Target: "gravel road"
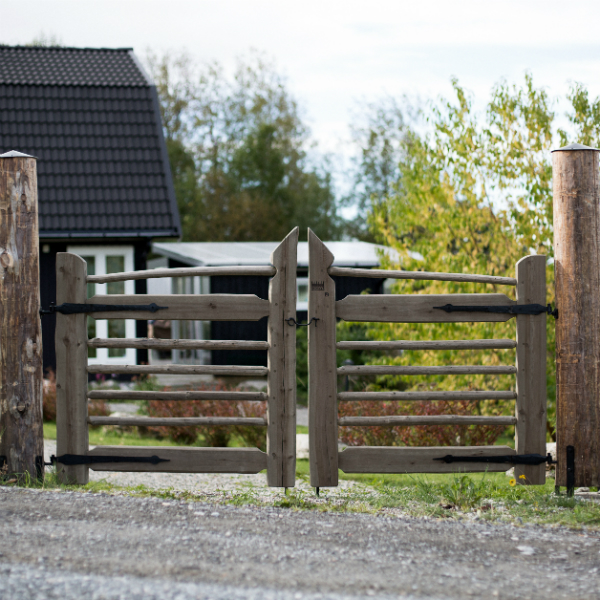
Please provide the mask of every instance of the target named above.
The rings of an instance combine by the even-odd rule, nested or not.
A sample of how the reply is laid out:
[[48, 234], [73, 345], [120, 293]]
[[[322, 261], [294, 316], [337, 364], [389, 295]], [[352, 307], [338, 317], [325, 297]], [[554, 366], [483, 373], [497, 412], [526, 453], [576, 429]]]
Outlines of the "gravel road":
[[0, 487], [0, 599], [150, 599], [184, 600], [191, 599], [323, 599], [340, 600], [345, 598], [460, 599], [467, 597], [534, 600], [598, 598], [600, 586], [600, 534], [536, 527], [520, 527], [397, 517], [268, 508], [225, 506], [75, 492], [56, 492]]

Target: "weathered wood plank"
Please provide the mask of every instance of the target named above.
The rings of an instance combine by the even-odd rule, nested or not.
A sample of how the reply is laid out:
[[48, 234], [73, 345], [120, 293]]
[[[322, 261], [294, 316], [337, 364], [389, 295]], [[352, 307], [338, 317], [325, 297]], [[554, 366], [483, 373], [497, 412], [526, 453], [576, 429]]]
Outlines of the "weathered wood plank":
[[172, 277], [211, 276], [273, 276], [276, 272], [275, 268], [271, 266], [224, 266], [222, 267], [201, 267], [179, 268], [164, 268], [144, 270], [103, 275], [95, 275], [87, 277], [87, 283], [104, 283], [134, 280]]
[[354, 366], [344, 366], [337, 369], [338, 375], [448, 375], [479, 374], [495, 375], [510, 374], [515, 374], [518, 370], [513, 366], [434, 366], [430, 367], [426, 366], [372, 365], [356, 365]]
[[99, 348], [125, 348], [148, 349], [164, 350], [173, 349], [193, 349], [216, 350], [268, 350], [269, 346], [268, 342], [262, 341], [215, 340], [193, 340], [175, 339], [127, 338], [94, 338], [88, 341], [88, 347]]
[[213, 365], [97, 365], [88, 365], [88, 373], [115, 374], [180, 374], [211, 375], [216, 377], [223, 376], [248, 377], [265, 377], [268, 371], [266, 367], [254, 366], [239, 366], [235, 365], [231, 366]]
[[7, 474], [15, 475], [21, 480], [26, 472], [36, 478], [36, 461], [43, 460], [42, 395], [42, 345], [39, 309], [39, 260], [37, 176], [35, 158], [10, 152], [0, 158], [0, 414], [0, 453], [6, 461]]
[[262, 418], [222, 417], [155, 418], [151, 417], [88, 417], [88, 424], [98, 426], [138, 426], [142, 427], [155, 426], [267, 426], [267, 420]]
[[515, 454], [515, 450], [507, 446], [462, 446], [458, 447], [348, 447], [339, 454], [339, 468], [346, 473], [441, 473], [506, 471], [511, 466], [506, 463], [452, 463], [448, 464], [434, 459], [450, 454], [456, 456], [480, 456], [511, 455]]
[[97, 446], [86, 454], [93, 456], [130, 456], [135, 457], [155, 455], [170, 461], [154, 465], [147, 463], [95, 463], [90, 465], [91, 469], [98, 471], [189, 473], [232, 473], [253, 474], [258, 473], [266, 468], [266, 454], [257, 448], [199, 448], [163, 447], [101, 446]]
[[409, 350], [471, 350], [494, 349], [515, 349], [517, 344], [515, 340], [505, 339], [485, 339], [483, 340], [444, 340], [422, 341], [396, 340], [398, 341], [341, 341], [337, 343], [337, 349], [344, 350], [390, 351]]
[[481, 283], [516, 286], [518, 280], [508, 277], [492, 276], [472, 274], [424, 272], [418, 271], [414, 272], [397, 270], [369, 269], [357, 268], [335, 267], [331, 266], [328, 271], [330, 276], [358, 277], [365, 278], [385, 278], [409, 280], [428, 280]]
[[308, 327], [309, 363], [309, 448], [311, 485], [315, 487], [338, 486], [338, 455], [336, 345], [336, 321], [335, 284], [327, 272], [335, 258], [310, 228], [308, 232], [309, 254], [309, 287], [308, 320], [319, 319]]
[[366, 400], [389, 401], [449, 401], [472, 400], [484, 400], [488, 399], [509, 400], [518, 398], [516, 392], [510, 391], [429, 391], [425, 392], [342, 392], [338, 394], [339, 401], [361, 401]]
[[[546, 314], [538, 315], [517, 315], [517, 349], [516, 353], [517, 377], [517, 398], [515, 412], [518, 419], [515, 431], [515, 446], [518, 454], [546, 454], [546, 404], [547, 400], [546, 377]], [[546, 257], [540, 255], [524, 257], [516, 264], [517, 283], [517, 304], [546, 304]], [[541, 485], [545, 484], [546, 464], [536, 466], [528, 465], [515, 465], [515, 478], [520, 484]]]
[[556, 486], [566, 486], [566, 446], [573, 446], [575, 451], [575, 486], [600, 486], [600, 201], [599, 152], [595, 150], [561, 150], [553, 152], [553, 169], [554, 261], [556, 300], [559, 316], [556, 321], [557, 461]]
[[415, 294], [411, 295], [384, 294], [382, 295], [348, 295], [343, 299], [336, 302], [336, 316], [346, 321], [393, 322], [416, 323], [469, 322], [504, 322], [510, 320], [514, 315], [499, 313], [455, 312], [448, 313], [434, 308], [448, 304], [474, 306], [508, 306], [516, 303], [503, 294], [458, 294], [436, 295]]
[[339, 426], [405, 426], [428, 425], [469, 425], [473, 424], [505, 427], [516, 424], [517, 418], [507, 416], [495, 417], [452, 415], [436, 415], [434, 416], [395, 416], [373, 417], [339, 417], [338, 422]]
[[[57, 313], [55, 337], [57, 368], [57, 454], [85, 454], [89, 449], [87, 418], [87, 319], [85, 314], [64, 315]], [[65, 253], [58, 253], [56, 261], [57, 295], [57, 305], [64, 302], [75, 303], [85, 303], [87, 291], [86, 280], [87, 265], [84, 260], [75, 254]], [[87, 484], [89, 472], [87, 465], [67, 466], [59, 464], [56, 470], [61, 483]]]
[[263, 392], [241, 392], [219, 391], [183, 391], [169, 392], [102, 390], [92, 390], [87, 393], [88, 398], [93, 399], [116, 400], [114, 399], [145, 400], [221, 400], [250, 401], [263, 401], [267, 400], [267, 395]]
[[282, 242], [271, 255], [271, 263], [276, 267], [277, 273], [270, 281], [269, 292], [270, 312], [268, 326], [268, 421], [267, 446], [268, 466], [267, 475], [268, 485], [274, 487], [291, 487], [295, 486], [296, 466], [296, 379], [295, 366], [296, 328], [287, 324], [286, 319], [296, 318], [296, 293], [297, 247], [299, 231], [296, 227]]
[[113, 305], [117, 304], [140, 305], [154, 304], [167, 307], [154, 313], [147, 311], [132, 312], [124, 311], [89, 313], [96, 319], [135, 319], [139, 320], [158, 319], [208, 320], [219, 321], [257, 321], [269, 314], [269, 302], [254, 295], [246, 294], [166, 295], [150, 295], [137, 294], [133, 295], [96, 295], [86, 301], [90, 304], [100, 304]]

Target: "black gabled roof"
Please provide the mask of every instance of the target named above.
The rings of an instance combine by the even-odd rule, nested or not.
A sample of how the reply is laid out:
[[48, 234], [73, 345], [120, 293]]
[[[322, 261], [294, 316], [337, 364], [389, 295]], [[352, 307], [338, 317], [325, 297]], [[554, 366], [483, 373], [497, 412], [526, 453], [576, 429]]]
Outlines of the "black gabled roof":
[[162, 130], [156, 90], [130, 50], [22, 47], [0, 47], [0, 153], [16, 150], [38, 157], [40, 238], [85, 237], [180, 236], [180, 223]]

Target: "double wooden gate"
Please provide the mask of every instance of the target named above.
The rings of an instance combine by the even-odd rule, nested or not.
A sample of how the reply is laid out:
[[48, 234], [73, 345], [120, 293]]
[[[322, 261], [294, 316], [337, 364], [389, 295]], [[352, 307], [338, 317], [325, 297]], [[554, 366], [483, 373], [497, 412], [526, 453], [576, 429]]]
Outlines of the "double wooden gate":
[[[57, 255], [57, 435], [58, 473], [63, 481], [87, 483], [89, 469], [108, 471], [211, 472], [254, 473], [266, 469], [269, 486], [292, 487], [295, 481], [296, 391], [295, 362], [296, 283], [298, 229], [293, 230], [271, 255], [272, 267], [205, 267], [155, 270], [87, 277], [85, 261], [71, 253]], [[520, 305], [544, 307], [546, 298], [545, 256], [530, 256], [518, 261], [515, 278], [474, 275], [372, 270], [333, 267], [334, 256], [309, 229], [309, 448], [311, 485], [318, 487], [337, 486], [339, 469], [349, 473], [388, 473], [505, 471], [511, 464], [461, 462], [459, 457], [482, 457], [545, 454], [546, 410], [546, 314], [523, 311], [516, 315], [516, 340], [337, 342], [336, 320], [417, 323], [508, 321]], [[105, 446], [89, 450], [88, 425], [248, 425], [267, 427], [267, 453], [255, 448], [184, 448]], [[459, 423], [516, 427], [516, 450], [507, 446], [457, 447], [351, 447], [338, 452], [338, 426], [425, 425], [451, 425]], [[131, 339], [87, 339], [87, 315], [102, 319], [152, 319], [158, 315], [163, 319], [254, 321], [268, 316], [268, 342]], [[253, 295], [112, 295], [87, 297], [87, 284], [149, 278], [216, 275], [247, 275], [271, 277], [268, 301]], [[234, 400], [267, 401], [268, 419], [208, 417], [196, 418], [88, 417], [88, 399], [118, 399], [140, 400]], [[338, 376], [351, 373], [408, 375], [412, 374], [515, 373], [516, 390], [447, 392], [338, 392]], [[468, 366], [463, 367], [375, 366], [337, 367], [336, 350], [353, 348], [388, 351], [406, 349], [516, 349], [516, 364], [502, 367]], [[88, 390], [88, 373], [156, 374], [161, 373], [267, 376], [267, 392], [211, 391], [163, 392]], [[268, 367], [170, 365], [148, 366], [87, 365], [87, 348], [218, 349], [268, 350]], [[514, 417], [452, 416], [338, 417], [338, 401], [366, 400], [399, 401], [433, 400], [442, 402], [514, 398], [516, 405]], [[487, 283], [516, 286], [517, 302], [503, 294], [393, 295], [350, 295], [336, 302], [334, 277], [375, 277]], [[515, 473], [520, 483], [541, 484], [545, 481], [545, 465], [516, 465]], [[511, 312], [477, 312], [478, 307], [490, 306]], [[436, 460], [450, 453], [457, 461], [449, 463]], [[453, 304], [448, 313], [438, 307]]]

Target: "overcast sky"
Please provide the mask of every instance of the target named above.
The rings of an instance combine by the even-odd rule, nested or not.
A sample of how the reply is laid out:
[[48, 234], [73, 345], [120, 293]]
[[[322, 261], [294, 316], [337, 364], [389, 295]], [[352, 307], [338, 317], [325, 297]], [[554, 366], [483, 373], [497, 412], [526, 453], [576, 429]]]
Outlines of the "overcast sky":
[[300, 101], [314, 135], [325, 150], [338, 150], [348, 135], [349, 114], [359, 98], [373, 99], [382, 94], [416, 94], [425, 98], [450, 93], [449, 79], [454, 75], [483, 104], [493, 84], [503, 77], [511, 81], [522, 81], [524, 71], [531, 70], [538, 85], [545, 85], [552, 96], [564, 95], [570, 80], [585, 83], [594, 96], [600, 95], [600, 2], [578, 0], [562, 1], [422, 0], [304, 1], [265, 0], [0, 0], [0, 43], [25, 44], [41, 34], [57, 36], [64, 45], [95, 47], [133, 47], [142, 57], [148, 48], [158, 51], [186, 49], [200, 60], [217, 60], [231, 68], [236, 57], [255, 47], [275, 59], [280, 69], [287, 75], [290, 89]]

